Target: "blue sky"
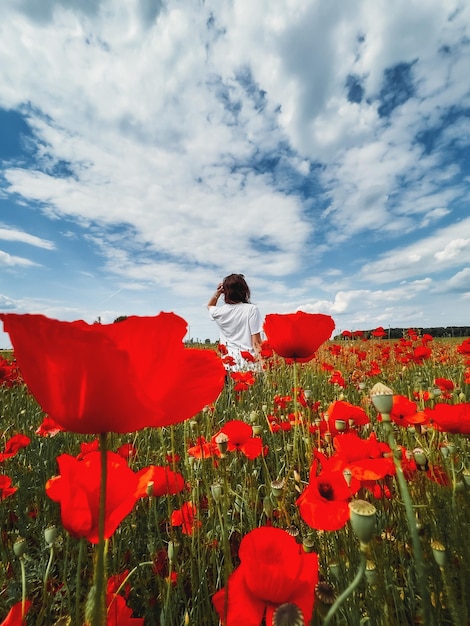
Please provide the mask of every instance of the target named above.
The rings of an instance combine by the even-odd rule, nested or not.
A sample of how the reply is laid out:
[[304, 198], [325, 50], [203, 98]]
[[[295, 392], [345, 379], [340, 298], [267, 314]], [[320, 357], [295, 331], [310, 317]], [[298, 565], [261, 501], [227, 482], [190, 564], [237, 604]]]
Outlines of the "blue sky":
[[[187, 319], [191, 338], [217, 338], [204, 306], [224, 274], [243, 272], [263, 313], [303, 311], [332, 314], [337, 330], [390, 327], [469, 325], [470, 292], [470, 80], [470, 3], [457, 0], [348, 0], [193, 0], [2, 0], [0, 14], [0, 311], [41, 313], [60, 319], [112, 322], [117, 316], [173, 311]], [[9, 345], [8, 337], [0, 331], [0, 347]]]

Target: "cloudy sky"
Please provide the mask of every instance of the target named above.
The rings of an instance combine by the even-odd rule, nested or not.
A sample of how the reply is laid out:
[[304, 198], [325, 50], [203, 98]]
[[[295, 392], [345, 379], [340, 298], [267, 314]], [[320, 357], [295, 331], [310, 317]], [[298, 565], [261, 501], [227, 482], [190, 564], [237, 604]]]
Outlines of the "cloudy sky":
[[[337, 330], [390, 327], [468, 325], [470, 298], [470, 2], [461, 0], [114, 0], [1, 0], [0, 15], [0, 311], [35, 312], [61, 319], [112, 322], [117, 316], [174, 311], [187, 320], [192, 338], [218, 337], [204, 306], [224, 274], [243, 272], [263, 313], [303, 310], [333, 315]], [[0, 332], [0, 347], [9, 345], [8, 337]]]

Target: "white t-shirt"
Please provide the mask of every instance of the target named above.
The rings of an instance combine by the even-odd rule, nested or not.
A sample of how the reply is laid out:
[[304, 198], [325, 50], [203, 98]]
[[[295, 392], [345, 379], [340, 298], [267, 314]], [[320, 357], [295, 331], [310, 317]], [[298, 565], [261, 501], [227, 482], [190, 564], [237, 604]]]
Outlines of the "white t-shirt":
[[252, 343], [252, 335], [262, 332], [262, 320], [260, 312], [257, 306], [253, 304], [240, 302], [242, 303], [230, 304], [225, 303], [221, 306], [208, 306], [209, 314], [217, 324], [220, 332], [220, 343], [225, 345], [229, 355], [233, 357], [238, 364], [233, 369], [243, 368], [247, 368], [247, 362], [241, 357], [240, 352], [245, 351], [254, 355]]

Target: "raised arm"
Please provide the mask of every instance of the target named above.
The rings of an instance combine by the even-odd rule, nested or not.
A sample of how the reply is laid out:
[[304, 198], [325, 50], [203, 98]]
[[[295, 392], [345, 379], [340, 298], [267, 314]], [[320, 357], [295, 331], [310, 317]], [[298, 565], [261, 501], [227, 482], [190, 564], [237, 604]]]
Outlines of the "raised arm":
[[211, 297], [208, 302], [207, 305], [208, 308], [216, 305], [220, 296], [223, 292], [223, 284], [219, 283], [215, 292]]

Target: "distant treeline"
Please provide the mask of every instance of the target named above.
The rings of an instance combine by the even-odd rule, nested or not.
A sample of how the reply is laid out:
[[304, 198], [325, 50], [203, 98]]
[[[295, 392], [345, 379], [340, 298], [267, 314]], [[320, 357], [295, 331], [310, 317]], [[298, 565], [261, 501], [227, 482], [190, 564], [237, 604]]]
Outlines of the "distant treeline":
[[[422, 336], [428, 334], [435, 338], [442, 337], [470, 337], [470, 326], [449, 326], [447, 327], [427, 327], [389, 328], [385, 328], [384, 339], [398, 339], [409, 336], [409, 330], [414, 331], [418, 336]], [[374, 329], [360, 331], [362, 332], [362, 338], [375, 338], [372, 334]], [[360, 336], [350, 338], [342, 335], [338, 335], [333, 338], [336, 340], [350, 340], [361, 339]]]

